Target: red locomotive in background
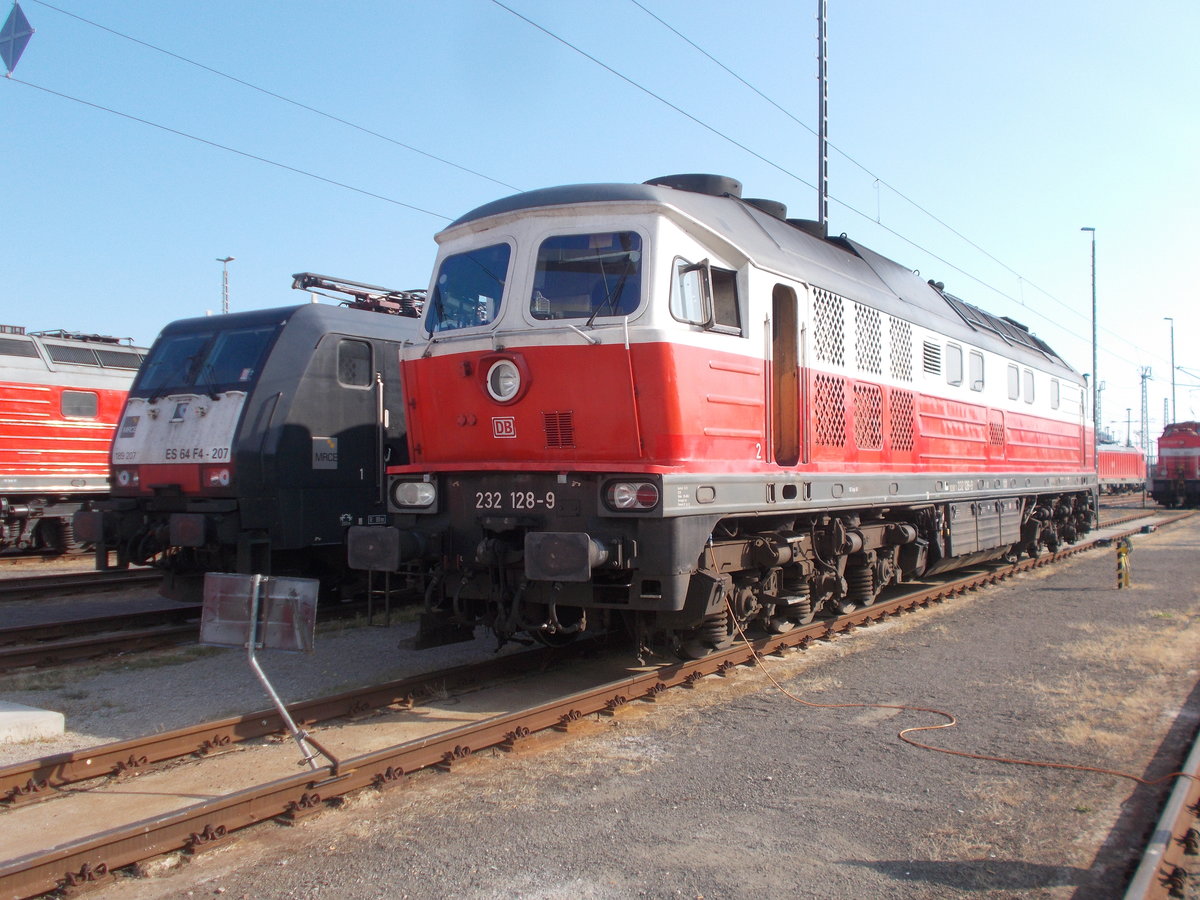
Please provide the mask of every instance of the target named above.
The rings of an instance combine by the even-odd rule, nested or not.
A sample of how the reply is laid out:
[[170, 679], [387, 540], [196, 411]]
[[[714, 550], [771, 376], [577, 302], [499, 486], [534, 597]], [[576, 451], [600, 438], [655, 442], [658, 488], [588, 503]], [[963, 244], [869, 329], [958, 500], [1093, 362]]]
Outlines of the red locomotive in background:
[[1158, 441], [1158, 460], [1151, 483], [1151, 495], [1156, 502], [1168, 507], [1195, 507], [1200, 505], [1200, 422], [1169, 423]]
[[145, 352], [115, 338], [50, 331], [26, 334], [21, 327], [0, 326], [0, 551], [65, 551], [73, 546], [72, 514], [86, 503], [108, 495], [108, 452], [127, 391]]
[[625, 622], [641, 646], [668, 644], [684, 655], [701, 655], [730, 641], [737, 622], [783, 631], [818, 614], [872, 603], [886, 585], [977, 561], [1055, 548], [1091, 529], [1097, 484], [1085, 380], [1021, 324], [989, 314], [846, 237], [828, 237], [812, 222], [788, 219], [779, 202], [742, 199], [738, 181], [690, 174], [635, 184], [576, 185], [525, 192], [475, 209], [437, 235], [440, 250], [424, 314], [425, 340], [404, 349], [400, 375], [408, 419], [409, 462], [388, 468], [389, 523], [350, 529], [349, 563], [360, 570], [393, 571], [412, 561], [429, 567], [425, 641], [457, 639], [482, 624], [504, 639], [524, 633], [552, 643], [605, 623]]
[[1145, 491], [1147, 484], [1147, 467], [1144, 453], [1138, 447], [1101, 444], [1098, 449], [1098, 473], [1101, 492], [1109, 494]]

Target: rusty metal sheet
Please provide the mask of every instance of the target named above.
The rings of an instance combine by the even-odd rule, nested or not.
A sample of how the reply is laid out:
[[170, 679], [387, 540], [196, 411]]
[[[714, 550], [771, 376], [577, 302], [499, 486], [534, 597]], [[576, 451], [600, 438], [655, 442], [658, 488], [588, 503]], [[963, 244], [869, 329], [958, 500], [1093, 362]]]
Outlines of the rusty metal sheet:
[[[316, 579], [257, 576], [260, 580], [256, 647], [261, 648], [311, 653], [314, 644], [318, 583]], [[207, 573], [205, 577], [200, 643], [209, 645], [242, 648], [247, 646], [251, 633], [251, 614], [254, 604], [254, 585], [256, 576], [224, 573]]]

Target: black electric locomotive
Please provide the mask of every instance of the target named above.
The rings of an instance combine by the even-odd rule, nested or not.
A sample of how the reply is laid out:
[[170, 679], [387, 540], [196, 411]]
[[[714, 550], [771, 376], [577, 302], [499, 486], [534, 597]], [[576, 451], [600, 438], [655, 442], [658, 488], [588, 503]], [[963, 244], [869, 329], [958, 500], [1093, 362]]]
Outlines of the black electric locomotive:
[[419, 339], [423, 291], [401, 292], [306, 274], [295, 276], [295, 288], [335, 290], [353, 297], [343, 308], [319, 303], [176, 321], [162, 330], [129, 394], [111, 449], [112, 496], [98, 511], [80, 514], [75, 525], [81, 537], [96, 542], [98, 567], [153, 565], [165, 570], [163, 594], [179, 600], [197, 600], [206, 571], [289, 574], [321, 578], [326, 586], [338, 586], [345, 570], [343, 541], [347, 527], [385, 521], [384, 467], [409, 459], [399, 367], [401, 345]]

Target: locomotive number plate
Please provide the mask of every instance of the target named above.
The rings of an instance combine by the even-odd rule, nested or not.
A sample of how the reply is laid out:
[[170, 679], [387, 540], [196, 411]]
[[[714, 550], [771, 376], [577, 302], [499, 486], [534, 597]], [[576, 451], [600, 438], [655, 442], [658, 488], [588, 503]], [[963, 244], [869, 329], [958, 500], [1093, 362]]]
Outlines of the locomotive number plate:
[[528, 491], [475, 491], [475, 508], [481, 510], [502, 511], [554, 510], [557, 500], [555, 492], [551, 491], [542, 492]]

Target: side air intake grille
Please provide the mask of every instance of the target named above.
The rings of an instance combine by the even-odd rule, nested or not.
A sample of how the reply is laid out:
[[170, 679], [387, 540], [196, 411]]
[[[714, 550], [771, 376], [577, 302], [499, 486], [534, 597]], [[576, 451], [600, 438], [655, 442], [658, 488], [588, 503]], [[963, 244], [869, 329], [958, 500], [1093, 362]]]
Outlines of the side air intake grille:
[[543, 421], [546, 438], [546, 449], [570, 449], [575, 447], [575, 437], [573, 419], [573, 411], [564, 411], [562, 412], [543, 412]]

